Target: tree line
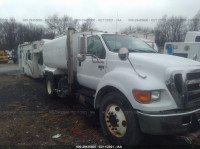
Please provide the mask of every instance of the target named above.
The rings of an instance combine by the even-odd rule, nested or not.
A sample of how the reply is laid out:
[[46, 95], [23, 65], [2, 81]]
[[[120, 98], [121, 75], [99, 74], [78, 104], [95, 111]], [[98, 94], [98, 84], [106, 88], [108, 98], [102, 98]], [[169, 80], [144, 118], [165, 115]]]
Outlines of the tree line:
[[[78, 20], [71, 17], [67, 15], [59, 16], [56, 14], [49, 16], [45, 19], [45, 25], [38, 25], [31, 23], [26, 24], [18, 22], [13, 18], [11, 18], [8, 20], [0, 21], [0, 50], [10, 50], [14, 48], [18, 45], [24, 42], [29, 42], [44, 39], [53, 39], [55, 36], [63, 34], [67, 29], [68, 27], [72, 27], [79, 31], [86, 31], [92, 28], [94, 29], [95, 25], [92, 19], [86, 19], [86, 21], [82, 23]], [[187, 31], [200, 31], [200, 11], [198, 11], [196, 15], [190, 20], [188, 20], [182, 16], [173, 16], [169, 17], [165, 15], [159, 20], [154, 28], [145, 27], [137, 26], [128, 26], [121, 30], [122, 32], [127, 33], [151, 33], [155, 34], [155, 41], [159, 46], [163, 46], [165, 42], [179, 42], [184, 40]]]
[[[72, 27], [76, 29], [78, 31], [85, 31], [95, 27], [95, 26], [94, 22], [90, 19], [86, 19], [85, 23], [80, 24], [80, 23], [77, 19], [73, 19], [73, 18], [66, 15], [65, 15], [61, 17], [55, 14], [51, 16], [50, 16], [45, 19], [45, 26], [43, 25], [38, 25], [31, 23], [24, 24], [24, 23], [17, 22], [14, 18], [9, 18], [11, 19], [7, 20], [0, 21], [0, 50], [11, 50], [20, 44], [24, 43], [25, 42], [30, 42], [43, 39], [52, 39], [56, 36], [63, 34], [68, 29], [66, 28]], [[2, 20], [1, 17], [0, 20]]]
[[189, 20], [182, 16], [173, 16], [169, 17], [166, 15], [165, 15], [159, 20], [154, 28], [145, 27], [137, 26], [131, 26], [127, 27], [122, 30], [123, 33], [153, 33], [155, 36], [155, 41], [159, 46], [163, 46], [165, 42], [180, 42], [184, 41], [187, 31], [200, 31], [200, 9], [195, 16], [191, 19]]

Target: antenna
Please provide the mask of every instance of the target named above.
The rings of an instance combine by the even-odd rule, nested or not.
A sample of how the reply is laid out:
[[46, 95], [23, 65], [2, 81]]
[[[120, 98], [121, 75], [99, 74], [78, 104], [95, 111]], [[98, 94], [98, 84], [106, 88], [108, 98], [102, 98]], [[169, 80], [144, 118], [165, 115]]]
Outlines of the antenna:
[[118, 25], [117, 27], [118, 23], [118, 13], [117, 11], [117, 15], [116, 24], [116, 32], [117, 34], [117, 29]]
[[[116, 33], [117, 35], [117, 27], [118, 23], [117, 25], [118, 21], [118, 11], [117, 13], [116, 26]], [[117, 36], [116, 34], [115, 36], [115, 51], [116, 49], [116, 40]]]

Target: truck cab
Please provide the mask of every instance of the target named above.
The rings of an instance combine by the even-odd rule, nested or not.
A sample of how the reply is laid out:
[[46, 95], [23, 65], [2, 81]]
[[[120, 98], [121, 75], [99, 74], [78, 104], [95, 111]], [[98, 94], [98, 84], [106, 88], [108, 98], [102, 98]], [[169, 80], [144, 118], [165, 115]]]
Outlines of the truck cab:
[[[133, 145], [140, 144], [143, 134], [162, 135], [167, 135], [195, 131], [199, 130], [200, 114], [200, 89], [199, 85], [200, 75], [200, 63], [192, 60], [168, 55], [160, 54], [146, 43], [140, 39], [131, 37], [126, 35], [112, 34], [100, 32], [84, 33], [74, 33], [69, 31], [68, 35], [47, 43], [44, 46], [44, 63], [46, 66], [45, 74], [46, 82], [46, 92], [49, 97], [54, 97], [57, 95], [63, 97], [69, 93], [75, 93], [77, 99], [83, 102], [92, 104], [93, 108], [99, 111], [99, 117], [103, 133], [114, 144]], [[49, 60], [54, 54], [54, 60]]]

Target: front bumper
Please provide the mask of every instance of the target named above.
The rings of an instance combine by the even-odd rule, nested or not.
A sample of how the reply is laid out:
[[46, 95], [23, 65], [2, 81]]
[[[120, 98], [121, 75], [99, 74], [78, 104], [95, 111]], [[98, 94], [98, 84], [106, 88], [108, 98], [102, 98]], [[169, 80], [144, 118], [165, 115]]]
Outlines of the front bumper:
[[200, 128], [200, 109], [195, 110], [186, 112], [181, 112], [166, 114], [152, 114], [139, 111], [137, 111], [137, 115], [139, 120], [140, 127], [142, 131], [143, 132], [147, 134], [158, 135], [166, 135], [182, 133], [192, 131], [190, 130], [194, 130], [194, 128]]

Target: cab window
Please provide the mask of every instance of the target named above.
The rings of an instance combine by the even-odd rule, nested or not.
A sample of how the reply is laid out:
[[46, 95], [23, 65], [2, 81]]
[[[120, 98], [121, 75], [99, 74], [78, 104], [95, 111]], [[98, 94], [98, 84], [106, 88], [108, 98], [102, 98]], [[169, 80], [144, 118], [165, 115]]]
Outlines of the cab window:
[[88, 52], [86, 53], [94, 55], [101, 59], [105, 59], [106, 54], [105, 49], [99, 37], [97, 36], [92, 36], [88, 38]]
[[200, 36], [197, 36], [195, 40], [195, 42], [200, 42]]

